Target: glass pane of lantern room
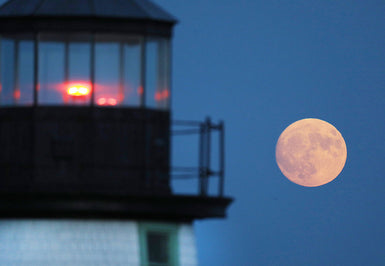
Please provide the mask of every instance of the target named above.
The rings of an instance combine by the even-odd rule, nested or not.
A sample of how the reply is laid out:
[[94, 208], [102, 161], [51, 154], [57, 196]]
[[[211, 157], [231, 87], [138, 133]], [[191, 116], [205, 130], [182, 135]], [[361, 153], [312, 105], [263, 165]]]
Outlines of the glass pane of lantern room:
[[1, 105], [10, 105], [14, 104], [14, 98], [15, 76], [15, 42], [13, 39], [2, 37], [1, 42], [1, 88], [0, 101]]
[[1, 71], [2, 83], [1, 104], [8, 105], [31, 105], [33, 102], [33, 77], [34, 43], [31, 36], [17, 35], [10, 37], [4, 36], [2, 41], [1, 58]]
[[34, 79], [34, 42], [31, 38], [30, 40], [21, 40], [18, 44], [17, 50], [19, 54], [18, 59], [18, 65], [17, 69], [18, 71], [17, 76], [18, 74], [16, 89], [14, 93], [15, 102], [21, 105], [32, 105], [33, 101]]
[[40, 104], [62, 104], [64, 101], [66, 90], [64, 82], [65, 80], [65, 44], [61, 36], [53, 35], [43, 35], [39, 43], [39, 67], [38, 71], [39, 75], [38, 102]]
[[170, 72], [170, 54], [169, 41], [166, 39], [151, 39], [147, 41], [146, 48], [146, 106], [151, 108], [164, 109], [169, 109], [169, 100], [170, 92], [169, 88]]
[[73, 105], [89, 105], [91, 97], [91, 86], [90, 75], [91, 67], [90, 69], [91, 51], [91, 35], [72, 35], [69, 37], [68, 50], [68, 68], [65, 97], [64, 102]]
[[122, 66], [123, 76], [123, 81], [122, 79], [123, 87], [123, 100], [122, 104], [126, 106], [140, 106], [141, 102], [141, 98], [143, 93], [143, 88], [141, 82], [141, 38], [131, 38], [133, 39], [128, 39], [123, 42], [123, 59], [124, 61]]
[[123, 97], [121, 83], [121, 58], [120, 54], [121, 50], [120, 42], [118, 36], [108, 35], [96, 35], [95, 52], [95, 89], [94, 93], [95, 97], [95, 104], [101, 106], [115, 106], [119, 104]]

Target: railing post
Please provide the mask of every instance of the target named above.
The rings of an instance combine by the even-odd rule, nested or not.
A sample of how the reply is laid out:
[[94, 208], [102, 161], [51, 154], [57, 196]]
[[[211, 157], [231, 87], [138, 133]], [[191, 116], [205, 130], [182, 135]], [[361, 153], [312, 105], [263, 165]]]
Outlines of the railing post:
[[36, 107], [38, 103], [38, 99], [39, 81], [39, 72], [38, 74], [39, 66], [39, 47], [40, 37], [38, 33], [36, 33], [34, 40], [34, 57], [33, 76], [33, 84], [34, 88], [33, 93], [33, 106]]
[[89, 37], [91, 38], [90, 64], [90, 78], [91, 86], [90, 105], [92, 107], [94, 107], [95, 95], [95, 40], [95, 34], [93, 34]]
[[222, 197], [223, 197], [224, 191], [224, 176], [225, 168], [224, 170], [225, 164], [225, 141], [224, 122], [222, 121], [220, 121], [219, 126], [219, 157], [220, 155], [219, 162], [219, 196]]
[[20, 94], [19, 75], [19, 47], [20, 45], [19, 40], [16, 40], [14, 45], [15, 45], [13, 57], [14, 57], [14, 78], [14, 86], [12, 95], [13, 97], [13, 104], [17, 104], [19, 100], [17, 96], [18, 96], [17, 94], [21, 95]]
[[204, 183], [203, 181], [205, 173], [204, 174], [205, 169], [204, 164], [205, 160], [204, 159], [204, 154], [205, 154], [204, 150], [205, 144], [204, 146], [205, 139], [204, 134], [205, 136], [205, 125], [204, 123], [200, 123], [199, 138], [200, 139], [199, 142], [199, 194], [202, 195], [204, 194]]
[[[225, 158], [225, 141], [224, 122], [220, 120], [218, 124], [212, 123], [211, 119], [208, 117], [202, 122], [198, 122], [192, 123], [191, 121], [187, 122], [189, 125], [198, 126], [198, 129], [192, 130], [175, 131], [173, 135], [194, 134], [199, 133], [198, 168], [198, 194], [201, 196], [208, 196], [209, 194], [210, 176], [218, 177], [218, 184], [213, 189], [217, 191], [217, 197], [223, 197], [224, 193]], [[218, 155], [215, 151], [215, 155], [219, 157], [214, 170], [211, 169], [211, 152], [212, 148], [211, 144], [212, 138], [211, 134], [213, 130], [218, 131]], [[186, 123], [179, 121], [178, 123], [182, 125]], [[214, 138], [217, 138], [216, 134]]]
[[209, 184], [209, 178], [211, 174], [211, 126], [212, 128], [211, 120], [208, 116], [206, 119], [206, 157], [205, 174], [204, 178], [205, 194], [206, 195], [208, 194]]

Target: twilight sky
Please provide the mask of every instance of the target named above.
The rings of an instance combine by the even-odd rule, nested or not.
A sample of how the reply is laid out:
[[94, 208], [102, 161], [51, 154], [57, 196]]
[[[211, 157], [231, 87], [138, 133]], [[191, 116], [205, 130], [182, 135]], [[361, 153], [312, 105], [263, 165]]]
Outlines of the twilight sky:
[[[173, 60], [173, 118], [202, 120], [209, 114], [214, 120], [223, 119], [226, 124], [226, 194], [235, 198], [226, 220], [210, 220], [196, 222], [197, 241], [200, 264], [204, 266], [267, 265], [382, 265], [385, 261], [385, 78], [385, 2], [369, 0], [314, 1], [200, 0], [189, 1], [171, 0], [154, 0], [180, 20], [175, 29]], [[309, 117], [319, 118], [332, 124], [341, 132], [347, 144], [348, 158], [344, 169], [337, 179], [326, 185], [314, 188], [301, 187], [285, 179], [275, 162], [275, 144], [281, 132], [294, 121]], [[175, 142], [174, 165], [189, 165], [192, 157], [185, 151], [195, 146], [189, 143]]]

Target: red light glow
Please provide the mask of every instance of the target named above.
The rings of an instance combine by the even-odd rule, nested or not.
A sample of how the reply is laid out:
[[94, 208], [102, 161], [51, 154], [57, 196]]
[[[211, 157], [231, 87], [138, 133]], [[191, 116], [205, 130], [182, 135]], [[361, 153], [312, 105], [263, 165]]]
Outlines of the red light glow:
[[107, 101], [109, 105], [116, 105], [117, 104], [117, 100], [113, 98], [109, 98]]
[[167, 99], [169, 96], [169, 92], [167, 89], [163, 91], [162, 94], [163, 99]]
[[157, 91], [155, 94], [155, 99], [156, 101], [160, 101], [162, 98], [161, 99], [161, 95], [162, 97], [161, 92]]
[[14, 99], [19, 100], [21, 96], [21, 94], [20, 90], [15, 90], [14, 93], [13, 97], [14, 95]]
[[167, 89], [162, 91], [157, 91], [154, 96], [155, 100], [157, 101], [161, 101], [166, 99], [169, 98], [169, 92]]
[[117, 104], [117, 100], [114, 98], [110, 98], [102, 97], [97, 100], [97, 104], [101, 106], [116, 106]]
[[137, 90], [138, 94], [141, 95], [143, 94], [143, 87], [141, 86], [139, 86]]
[[90, 93], [90, 89], [84, 86], [80, 85], [76, 85], [74, 86], [70, 86], [67, 91], [67, 93], [68, 95], [77, 97], [80, 96], [85, 96], [89, 94]]

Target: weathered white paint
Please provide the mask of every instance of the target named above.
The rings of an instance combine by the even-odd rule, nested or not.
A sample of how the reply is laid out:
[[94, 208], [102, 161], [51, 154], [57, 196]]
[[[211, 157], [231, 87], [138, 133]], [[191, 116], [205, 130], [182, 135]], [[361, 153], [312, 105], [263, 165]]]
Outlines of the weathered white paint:
[[[15, 266], [118, 266], [140, 266], [139, 236], [138, 223], [134, 221], [129, 221], [53, 220], [0, 220], [0, 265]], [[178, 224], [178, 234], [179, 266], [198, 266], [197, 259], [194, 230], [192, 224]]]
[[87, 266], [121, 266], [139, 266], [139, 245], [137, 223], [126, 221], [99, 221], [47, 220], [0, 220], [0, 265], [15, 266]]
[[197, 261], [197, 257], [196, 246], [194, 230], [192, 225], [190, 224], [181, 224], [179, 227], [178, 233], [179, 255], [179, 260], [180, 266], [196, 266], [198, 265]]

